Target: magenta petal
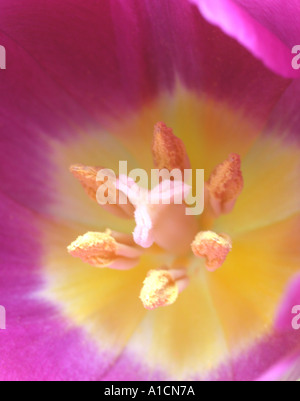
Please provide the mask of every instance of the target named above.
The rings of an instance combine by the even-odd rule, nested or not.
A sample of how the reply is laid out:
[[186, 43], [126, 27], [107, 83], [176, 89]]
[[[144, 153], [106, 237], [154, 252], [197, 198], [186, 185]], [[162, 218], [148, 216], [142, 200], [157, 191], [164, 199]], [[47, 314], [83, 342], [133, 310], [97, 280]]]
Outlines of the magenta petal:
[[273, 110], [270, 115], [268, 123], [264, 131], [272, 133], [275, 132], [281, 132], [284, 136], [288, 135], [290, 139], [295, 140], [299, 143], [300, 139], [300, 115], [299, 111], [300, 97], [300, 80], [293, 80], [289, 86], [282, 95], [276, 104]]
[[84, 334], [81, 330], [72, 327], [62, 317], [58, 310], [37, 294], [43, 289], [43, 283], [40, 267], [41, 248], [39, 242], [41, 235], [37, 215], [18, 205], [6, 197], [0, 194], [0, 253], [1, 269], [0, 292], [0, 304], [6, 308], [7, 320], [7, 326], [6, 331], [0, 331], [0, 380], [94, 380], [98, 379], [107, 366], [109, 359], [101, 357], [95, 345]]
[[299, 21], [300, 13], [299, 4], [297, 0], [288, 1], [288, 5], [285, 0], [267, 0], [263, 1], [255, 0], [189, 0], [198, 6], [203, 16], [210, 22], [218, 26], [225, 32], [237, 40], [257, 57], [265, 63], [265, 65], [275, 72], [285, 77], [296, 78], [300, 77], [300, 70], [296, 70], [292, 68], [292, 61], [293, 59], [292, 50], [295, 45], [299, 45], [300, 29]]
[[[259, 378], [256, 380], [262, 382], [267, 382], [283, 380], [286, 381], [294, 381], [299, 380], [300, 371], [299, 367], [300, 359], [300, 351], [297, 353], [295, 353], [283, 359], [275, 365], [269, 370]], [[297, 373], [298, 370], [298, 375]]]
[[185, 85], [201, 94], [208, 94], [233, 105], [257, 120], [265, 119], [282, 91], [288, 83], [272, 74], [239, 44], [204, 19], [195, 7], [186, 0], [137, 0], [111, 0], [84, 3], [80, 0], [43, 2], [36, 0], [21, 2], [17, 0], [2, 0], [0, 7], [0, 42], [7, 48], [8, 68], [3, 75], [6, 79], [1, 82], [1, 91], [6, 94], [0, 100], [1, 113], [13, 123], [17, 122], [21, 133], [23, 127], [38, 135], [49, 135], [60, 138], [73, 134], [75, 126], [82, 130], [107, 123], [108, 118], [118, 119], [130, 110], [135, 110], [164, 90], [173, 90], [178, 76]]

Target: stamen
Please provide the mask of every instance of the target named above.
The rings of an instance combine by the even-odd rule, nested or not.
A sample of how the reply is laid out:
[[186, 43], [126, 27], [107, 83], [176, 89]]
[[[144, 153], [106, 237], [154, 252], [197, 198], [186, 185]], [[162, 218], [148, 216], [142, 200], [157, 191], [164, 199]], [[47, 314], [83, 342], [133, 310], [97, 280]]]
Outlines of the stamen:
[[79, 180], [87, 194], [92, 200], [96, 201], [96, 194], [98, 189], [101, 184], [100, 182], [97, 182], [97, 176], [98, 172], [103, 168], [101, 167], [95, 167], [80, 165], [82, 164], [78, 164], [76, 165], [72, 165], [70, 168], [71, 173]]
[[120, 245], [120, 243], [126, 245], [127, 245], [131, 247], [136, 247], [136, 243], [135, 243], [133, 238], [131, 234], [122, 233], [117, 231], [111, 230], [106, 230]]
[[155, 125], [153, 144], [152, 149], [155, 167], [161, 170], [162, 169], [167, 169], [170, 171], [176, 169], [180, 169], [182, 172], [186, 169], [190, 169], [190, 162], [183, 141], [174, 135], [172, 129], [167, 127], [164, 123], [161, 122]]
[[196, 237], [192, 245], [192, 249], [195, 256], [207, 259], [206, 260], [206, 268], [210, 271], [214, 271], [221, 267], [224, 263], [229, 253], [232, 249], [232, 242], [229, 236], [223, 234], [219, 235], [211, 231], [204, 232], [200, 232]]
[[142, 252], [139, 249], [126, 245], [118, 243], [109, 230], [105, 233], [89, 232], [82, 236], [81, 236], [68, 247], [68, 252], [74, 257], [79, 258], [84, 262], [94, 267], [101, 268], [109, 267], [113, 269], [122, 270], [127, 270], [137, 265]]
[[[87, 194], [92, 200], [97, 201], [97, 192], [100, 186], [106, 183], [98, 179], [98, 173], [104, 168], [100, 167], [85, 166], [80, 164], [71, 165], [70, 169], [71, 173], [79, 180], [84, 189]], [[101, 206], [109, 212], [121, 218], [125, 218], [126, 219], [134, 217], [134, 207], [129, 202], [126, 204], [116, 204]], [[119, 199], [119, 194], [117, 191], [117, 199]]]
[[244, 182], [241, 167], [241, 157], [237, 154], [230, 154], [227, 160], [226, 160], [215, 168], [211, 175], [207, 186], [210, 194], [210, 202], [216, 216], [217, 217], [222, 214], [226, 214], [231, 212], [236, 202], [244, 187]]
[[186, 270], [181, 269], [176, 270], [158, 269], [160, 270], [150, 270], [144, 282], [144, 285], [141, 292], [140, 298], [146, 310], [153, 310], [159, 307], [165, 306], [169, 306], [175, 303], [177, 299], [179, 294], [188, 286], [189, 280], [186, 274]]

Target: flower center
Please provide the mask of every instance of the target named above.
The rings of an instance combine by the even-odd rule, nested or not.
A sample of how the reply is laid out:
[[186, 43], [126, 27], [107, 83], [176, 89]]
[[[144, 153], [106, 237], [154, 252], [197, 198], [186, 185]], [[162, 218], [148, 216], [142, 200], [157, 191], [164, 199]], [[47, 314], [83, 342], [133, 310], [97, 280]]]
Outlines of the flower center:
[[[116, 190], [126, 196], [128, 201], [126, 205], [120, 203], [104, 206], [108, 211], [122, 218], [131, 218], [136, 220], [136, 227], [132, 235], [119, 233], [108, 230], [103, 233], [88, 233], [80, 237], [68, 247], [68, 252], [73, 256], [94, 267], [126, 270], [136, 267], [143, 253], [157, 251], [172, 254], [174, 262], [168, 266], [151, 266], [142, 288], [140, 298], [145, 308], [151, 310], [164, 306], [172, 305], [187, 286], [191, 278], [184, 260], [192, 256], [205, 260], [205, 265], [208, 271], [212, 272], [222, 267], [233, 246], [231, 239], [227, 234], [219, 234], [211, 231], [212, 223], [220, 216], [231, 212], [243, 188], [244, 183], [241, 168], [241, 157], [236, 154], [230, 154], [228, 158], [215, 168], [205, 186], [206, 203], [201, 225], [196, 217], [186, 213], [187, 205], [183, 202], [190, 189], [183, 181], [170, 180], [162, 180], [158, 186], [150, 191], [141, 188], [131, 179], [121, 175], [116, 182]], [[163, 123], [159, 123], [155, 126], [152, 150], [154, 164], [157, 169], [171, 172], [175, 169], [182, 172], [191, 167], [184, 143]], [[73, 165], [70, 170], [80, 182], [88, 195], [95, 201], [98, 188], [104, 183], [97, 181], [97, 175], [101, 168], [78, 165]], [[182, 202], [177, 202], [180, 195]]]

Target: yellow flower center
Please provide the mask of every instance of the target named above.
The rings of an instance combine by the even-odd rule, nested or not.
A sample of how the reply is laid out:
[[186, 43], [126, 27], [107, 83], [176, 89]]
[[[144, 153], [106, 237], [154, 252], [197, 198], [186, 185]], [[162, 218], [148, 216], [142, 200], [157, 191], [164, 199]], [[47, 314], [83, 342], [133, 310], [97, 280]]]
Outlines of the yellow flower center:
[[[232, 249], [232, 242], [228, 235], [219, 235], [211, 231], [201, 231], [195, 236], [198, 230], [195, 218], [188, 217], [185, 212], [184, 205], [166, 204], [148, 204], [144, 203], [145, 196], [136, 198], [138, 191], [134, 182], [123, 178], [119, 190], [125, 187], [124, 192], [133, 205], [128, 205], [127, 211], [130, 215], [130, 206], [134, 206], [136, 210], [132, 216], [136, 221], [137, 226], [133, 236], [136, 245], [130, 247], [126, 244], [118, 243], [109, 230], [105, 233], [90, 232], [80, 237], [69, 246], [68, 250], [70, 254], [95, 267], [125, 270], [136, 266], [144, 249], [149, 248], [155, 243], [160, 246], [161, 251], [168, 251], [173, 249], [175, 255], [187, 255], [192, 251], [196, 257], [205, 259], [207, 271], [212, 272], [222, 267], [229, 253]], [[206, 185], [206, 197], [209, 205], [206, 212], [213, 219], [231, 211], [243, 189], [243, 178], [241, 170], [241, 160], [239, 155], [231, 154], [224, 162], [216, 167]], [[188, 266], [179, 264], [175, 256], [175, 264], [163, 269], [159, 266], [153, 266], [145, 279], [140, 298], [145, 308], [152, 310], [158, 307], [171, 305], [177, 300], [179, 293], [186, 288], [188, 281]], [[183, 142], [175, 136], [172, 130], [163, 123], [159, 123], [155, 125], [152, 151], [154, 164], [159, 170], [166, 169], [170, 172], [177, 169], [183, 172], [191, 165]], [[104, 182], [96, 180], [99, 168], [79, 165], [73, 165], [70, 169], [74, 176], [78, 179], [89, 196], [95, 200], [97, 191]], [[178, 187], [178, 182], [166, 195], [171, 200]], [[111, 206], [113, 211], [120, 213], [121, 202]], [[183, 181], [179, 191], [183, 191]], [[185, 285], [181, 285], [183, 277]], [[181, 271], [185, 272], [182, 277]]]
[[[175, 379], [205, 378], [208, 372], [234, 359], [238, 353], [255, 345], [258, 340], [272, 333], [273, 318], [287, 283], [300, 268], [299, 234], [300, 165], [300, 150], [275, 131], [267, 135], [262, 134], [262, 128], [230, 106], [212, 99], [201, 97], [179, 86], [171, 93], [166, 93], [120, 121], [109, 122], [99, 134], [99, 126], [74, 127], [78, 135], [62, 143], [57, 141], [51, 142], [52, 182], [56, 190], [49, 208], [49, 216], [53, 217], [45, 225], [43, 242], [45, 251], [45, 289], [42, 294], [58, 306], [71, 324], [86, 332], [113, 363], [123, 352], [136, 360], [142, 360], [151, 371], [157, 371], [157, 367]], [[135, 207], [129, 205], [102, 207], [84, 192], [78, 181], [69, 176], [68, 167], [74, 163], [81, 163], [79, 172], [87, 166], [104, 166], [118, 172], [119, 160], [128, 160], [129, 171], [140, 167], [150, 172], [154, 165], [158, 168], [167, 164], [154, 164], [151, 149], [154, 141], [152, 128], [156, 122], [165, 120], [184, 143], [193, 169], [205, 169], [206, 175], [205, 211], [200, 217], [186, 216], [179, 205], [168, 205], [154, 223], [159, 225], [154, 244], [148, 250], [139, 246], [133, 241]], [[81, 259], [70, 256], [66, 250], [68, 245], [87, 232], [104, 232], [107, 227], [115, 228], [109, 232], [119, 245], [125, 245], [140, 254], [134, 257], [125, 256], [121, 264], [112, 268], [98, 268], [84, 264]], [[168, 270], [185, 270], [189, 283], [173, 305], [157, 308], [148, 312], [139, 298], [148, 271], [161, 269]], [[230, 213], [223, 214], [223, 203], [212, 204], [209, 188], [213, 172], [233, 155], [241, 155], [244, 189]], [[230, 236], [232, 247], [223, 265], [214, 272], [208, 270], [206, 253], [201, 257], [196, 256], [191, 248], [199, 233], [210, 232], [227, 239], [224, 233]], [[220, 215], [215, 206], [221, 206]]]

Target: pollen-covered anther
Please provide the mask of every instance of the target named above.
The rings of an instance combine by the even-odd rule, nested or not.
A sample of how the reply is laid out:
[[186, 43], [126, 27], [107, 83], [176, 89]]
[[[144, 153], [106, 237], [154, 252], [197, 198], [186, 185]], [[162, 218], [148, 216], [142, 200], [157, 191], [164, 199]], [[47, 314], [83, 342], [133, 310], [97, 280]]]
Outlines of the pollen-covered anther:
[[101, 182], [97, 182], [97, 177], [98, 173], [102, 168], [103, 167], [99, 167], [85, 166], [81, 164], [75, 164], [77, 165], [72, 165], [70, 168], [70, 172], [73, 174], [76, 179], [78, 179], [81, 184], [89, 197], [95, 201], [96, 201], [96, 197], [97, 191], [99, 187], [101, 184]]
[[108, 267], [112, 269], [122, 270], [126, 270], [137, 265], [141, 252], [139, 249], [117, 242], [108, 229], [106, 233], [89, 232], [84, 235], [77, 238], [68, 248], [68, 252], [74, 257], [79, 258], [84, 262], [94, 267], [101, 268]]
[[174, 304], [180, 293], [189, 285], [189, 280], [184, 269], [170, 270], [162, 268], [164, 269], [150, 270], [144, 282], [144, 285], [141, 291], [140, 298], [146, 310], [153, 310], [159, 307], [168, 306]]
[[232, 249], [232, 242], [229, 236], [223, 234], [219, 235], [211, 231], [205, 231], [198, 234], [192, 244], [192, 248], [194, 255], [201, 258], [205, 258], [206, 262], [206, 268], [210, 271], [214, 271], [220, 268], [224, 263], [229, 253]]
[[220, 214], [226, 214], [231, 212], [236, 202], [244, 187], [244, 181], [241, 169], [241, 157], [237, 154], [231, 153], [227, 160], [217, 166], [212, 173], [208, 182], [207, 186], [210, 196], [210, 203], [217, 218]]
[[182, 140], [174, 135], [173, 130], [167, 127], [164, 123], [161, 122], [156, 124], [154, 131], [154, 134], [152, 150], [153, 155], [154, 163], [157, 169], [161, 170], [166, 169], [170, 171], [177, 169], [183, 171], [190, 168], [190, 162], [186, 150], [185, 146]]
[[[73, 175], [81, 184], [87, 194], [92, 200], [97, 201], [97, 193], [100, 187], [107, 184], [100, 171], [107, 171], [102, 167], [97, 167], [87, 166], [80, 164], [75, 164], [70, 167], [70, 171]], [[118, 202], [119, 198], [119, 192], [120, 191], [116, 190], [117, 205], [115, 202], [108, 202], [108, 204], [102, 207], [109, 212], [121, 218], [133, 218], [134, 208], [129, 202], [122, 204]]]

